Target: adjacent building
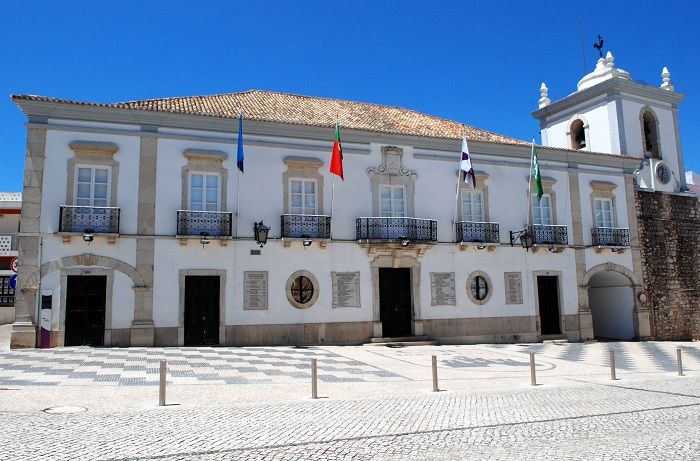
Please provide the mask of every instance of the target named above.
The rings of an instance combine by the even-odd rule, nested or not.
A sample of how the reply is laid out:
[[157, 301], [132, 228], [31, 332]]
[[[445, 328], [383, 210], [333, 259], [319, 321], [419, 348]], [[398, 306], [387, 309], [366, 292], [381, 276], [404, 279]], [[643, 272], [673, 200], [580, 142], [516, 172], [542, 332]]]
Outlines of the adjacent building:
[[[542, 124], [542, 144], [537, 146], [544, 196], [528, 197], [532, 146], [526, 142], [410, 110], [365, 103], [261, 91], [104, 104], [26, 95], [12, 96], [27, 118], [28, 133], [19, 253], [20, 264], [12, 347], [83, 345], [228, 345], [364, 343], [374, 338], [426, 336], [444, 343], [535, 341], [540, 339], [647, 338], [652, 335], [652, 316], [644, 284], [635, 192], [644, 189], [682, 195], [686, 189], [677, 115], [682, 96], [675, 91], [666, 70], [660, 89], [634, 81], [607, 56], [579, 84], [577, 92], [553, 103], [544, 84], [536, 117]], [[329, 173], [329, 164], [336, 120], [341, 126], [344, 181]], [[467, 138], [476, 178], [475, 188], [460, 179], [461, 138]], [[241, 135], [245, 156], [243, 174], [237, 167], [237, 148]], [[239, 114], [243, 114], [243, 132], [238, 131]]]
[[11, 269], [12, 260], [18, 256], [17, 247], [21, 205], [21, 193], [4, 192], [0, 192], [0, 325], [8, 324], [13, 322], [15, 318], [14, 305], [14, 289], [12, 288], [11, 279], [15, 272]]

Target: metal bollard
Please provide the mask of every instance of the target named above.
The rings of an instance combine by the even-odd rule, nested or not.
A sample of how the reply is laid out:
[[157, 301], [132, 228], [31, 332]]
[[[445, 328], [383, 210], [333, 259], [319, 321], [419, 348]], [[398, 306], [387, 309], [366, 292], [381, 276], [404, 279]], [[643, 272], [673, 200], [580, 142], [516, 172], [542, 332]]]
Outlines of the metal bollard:
[[611, 380], [616, 380], [616, 374], [615, 357], [615, 353], [613, 349], [609, 349], [610, 363], [610, 372]]
[[317, 391], [317, 360], [318, 359], [315, 358], [311, 359], [311, 365], [312, 395], [312, 399], [316, 399], [318, 398]]
[[159, 406], [166, 406], [166, 394], [167, 372], [167, 360], [160, 360], [160, 370], [159, 393]]
[[437, 359], [436, 355], [432, 355], [432, 374], [433, 392], [438, 392], [439, 390], [438, 385], [437, 364]]
[[530, 355], [530, 371], [531, 383], [532, 387], [537, 385], [536, 379], [535, 358], [535, 353], [532, 352], [528, 355]]
[[678, 346], [676, 350], [677, 352], [677, 366], [678, 374], [679, 376], [683, 376], [682, 354], [682, 349]]

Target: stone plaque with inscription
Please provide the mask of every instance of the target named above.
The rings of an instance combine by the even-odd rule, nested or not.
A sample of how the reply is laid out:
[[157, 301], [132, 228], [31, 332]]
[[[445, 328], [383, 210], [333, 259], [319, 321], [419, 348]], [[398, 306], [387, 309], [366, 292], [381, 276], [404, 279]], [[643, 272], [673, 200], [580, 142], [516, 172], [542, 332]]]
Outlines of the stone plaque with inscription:
[[268, 271], [244, 271], [244, 310], [264, 310], [268, 309]]
[[444, 305], [456, 305], [455, 278], [455, 272], [431, 272], [431, 306]]
[[360, 271], [356, 272], [331, 272], [332, 284], [332, 308], [353, 307], [360, 307]]
[[504, 272], [505, 284], [505, 296], [506, 304], [523, 304], [522, 279], [521, 272]]

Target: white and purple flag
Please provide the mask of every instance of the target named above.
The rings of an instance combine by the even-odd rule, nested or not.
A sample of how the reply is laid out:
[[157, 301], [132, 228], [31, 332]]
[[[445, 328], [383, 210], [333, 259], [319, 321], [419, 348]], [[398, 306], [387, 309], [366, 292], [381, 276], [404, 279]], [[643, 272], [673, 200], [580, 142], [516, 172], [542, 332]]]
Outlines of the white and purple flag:
[[461, 157], [460, 168], [464, 173], [464, 183], [471, 183], [473, 188], [477, 187], [476, 186], [476, 182], [475, 175], [468, 149], [466, 138], [463, 138], [462, 145], [462, 150]]

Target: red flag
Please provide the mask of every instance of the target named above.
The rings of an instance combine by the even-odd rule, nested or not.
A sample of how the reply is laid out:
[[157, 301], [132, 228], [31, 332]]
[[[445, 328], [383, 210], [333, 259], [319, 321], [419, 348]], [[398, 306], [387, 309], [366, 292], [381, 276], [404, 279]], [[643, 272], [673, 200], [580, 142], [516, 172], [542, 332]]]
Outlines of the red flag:
[[342, 163], [343, 157], [341, 144], [339, 130], [339, 126], [336, 122], [335, 135], [333, 148], [331, 161], [330, 166], [330, 172], [338, 176], [344, 181], [343, 172], [343, 167]]

